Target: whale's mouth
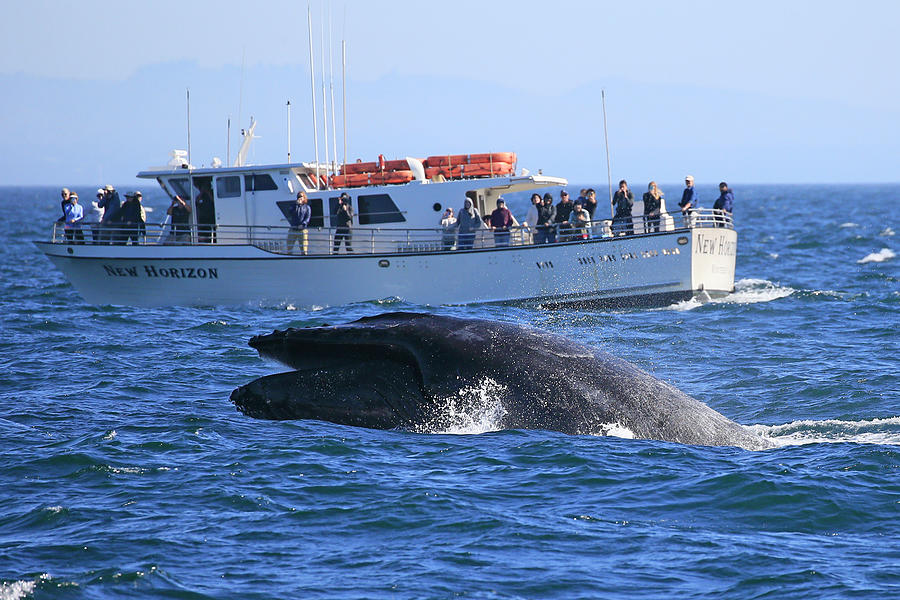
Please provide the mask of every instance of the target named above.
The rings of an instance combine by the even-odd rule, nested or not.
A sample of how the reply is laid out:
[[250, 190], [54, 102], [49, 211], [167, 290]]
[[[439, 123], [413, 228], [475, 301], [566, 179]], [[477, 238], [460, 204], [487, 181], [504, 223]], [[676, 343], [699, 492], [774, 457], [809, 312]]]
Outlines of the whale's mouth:
[[312, 328], [253, 337], [249, 343], [264, 357], [273, 359], [295, 370], [262, 377], [234, 390], [230, 397], [238, 410], [251, 417], [266, 419], [314, 419], [349, 425], [383, 429], [406, 427], [421, 420], [427, 403], [422, 384], [422, 376], [416, 357], [404, 348], [370, 339], [344, 335], [330, 328]]
[[262, 377], [232, 391], [231, 398], [238, 410], [251, 417], [267, 419], [314, 419], [349, 425], [383, 429], [403, 427], [419, 418], [424, 396], [417, 382], [417, 374], [411, 366], [391, 360], [382, 360], [325, 368], [297, 370]]

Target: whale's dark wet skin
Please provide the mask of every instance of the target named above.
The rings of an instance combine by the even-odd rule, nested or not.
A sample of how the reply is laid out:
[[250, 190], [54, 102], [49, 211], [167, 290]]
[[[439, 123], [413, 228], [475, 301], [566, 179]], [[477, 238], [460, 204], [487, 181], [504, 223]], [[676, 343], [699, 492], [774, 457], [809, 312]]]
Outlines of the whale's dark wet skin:
[[594, 434], [614, 423], [628, 428], [636, 437], [689, 444], [738, 446], [749, 449], [764, 449], [770, 443], [686, 394], [625, 361], [554, 334], [515, 324], [414, 313], [388, 313], [333, 327], [290, 329], [252, 338], [249, 345], [296, 370], [263, 377], [233, 391], [231, 398], [239, 410], [253, 417], [271, 419], [314, 419], [378, 429], [415, 428], [438, 419], [447, 399], [489, 380], [496, 381], [502, 407], [501, 427], [505, 429], [542, 429], [574, 434]]

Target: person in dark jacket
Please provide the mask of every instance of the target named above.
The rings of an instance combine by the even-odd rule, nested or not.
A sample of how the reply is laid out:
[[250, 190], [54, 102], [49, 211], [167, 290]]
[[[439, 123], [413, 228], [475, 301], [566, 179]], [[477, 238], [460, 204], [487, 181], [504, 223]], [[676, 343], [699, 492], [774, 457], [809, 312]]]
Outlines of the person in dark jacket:
[[723, 215], [732, 218], [734, 196], [726, 182], [721, 182], [719, 185], [720, 196], [715, 201], [713, 208], [715, 212], [715, 221], [717, 227], [724, 227], [726, 220], [722, 218]]
[[311, 210], [308, 204], [308, 199], [306, 193], [302, 190], [297, 193], [296, 200], [296, 204], [291, 207], [287, 214], [290, 227], [286, 240], [287, 252], [290, 253], [295, 243], [297, 243], [303, 255], [306, 255], [308, 251], [308, 228], [311, 217]]
[[100, 221], [99, 232], [100, 240], [109, 243], [120, 241], [121, 236], [117, 230], [121, 221], [119, 212], [121, 208], [121, 201], [118, 193], [112, 185], [106, 185], [104, 188], [104, 197], [98, 200], [98, 207], [104, 211]]
[[170, 233], [170, 240], [174, 242], [177, 241], [184, 241], [190, 239], [190, 219], [191, 207], [180, 196], [176, 195], [167, 210], [167, 215], [171, 216]]
[[549, 193], [545, 193], [543, 197], [543, 201], [541, 206], [539, 206], [539, 214], [537, 222], [537, 229], [535, 235], [535, 243], [556, 243], [556, 228], [555, 224], [556, 210], [553, 204], [553, 196]]
[[678, 203], [686, 224], [689, 224], [691, 220], [689, 215], [699, 208], [699, 197], [694, 187], [694, 180], [693, 176], [689, 175], [685, 177], [685, 190], [683, 191], [682, 200]]
[[139, 190], [126, 195], [126, 202], [121, 205], [120, 210], [121, 228], [122, 234], [120, 240], [127, 245], [130, 241], [133, 245], [139, 244], [141, 226], [143, 225], [141, 200], [143, 196]]
[[496, 202], [497, 208], [492, 212], [490, 220], [490, 225], [494, 233], [495, 247], [502, 247], [509, 246], [510, 240], [510, 229], [513, 224], [513, 218], [510, 211], [506, 207], [504, 198], [498, 198]]
[[210, 183], [198, 184], [198, 193], [194, 200], [196, 208], [196, 212], [198, 227], [198, 238], [201, 243], [210, 243], [215, 241], [215, 224], [216, 220], [214, 199]]
[[644, 214], [646, 232], [658, 232], [660, 227], [661, 206], [661, 202], [664, 195], [658, 187], [656, 182], [651, 181], [648, 186], [648, 191], [643, 194]]
[[351, 233], [353, 214], [353, 210], [350, 201], [350, 196], [346, 193], [342, 193], [338, 201], [338, 207], [334, 220], [336, 229], [335, 232], [333, 253], [338, 254], [342, 240], [345, 246], [345, 250], [348, 254], [353, 252], [351, 242], [352, 238]]
[[615, 210], [613, 221], [613, 233], [618, 236], [634, 234], [632, 211], [634, 202], [634, 197], [633, 193], [628, 187], [627, 181], [623, 179], [619, 183], [619, 188], [613, 196], [613, 203]]
[[60, 205], [62, 212], [62, 216], [56, 222], [65, 222], [67, 214], [67, 208], [70, 203], [72, 192], [67, 188], [61, 188], [61, 201]]
[[556, 206], [555, 222], [557, 225], [557, 233], [559, 241], [569, 241], [571, 230], [570, 220], [571, 213], [574, 208], [574, 204], [572, 203], [566, 190], [561, 190], [560, 195], [561, 200]]
[[593, 188], [589, 188], [586, 192], [585, 200], [583, 203], [583, 208], [587, 211], [589, 215], [591, 220], [593, 220], [597, 205], [596, 193]]

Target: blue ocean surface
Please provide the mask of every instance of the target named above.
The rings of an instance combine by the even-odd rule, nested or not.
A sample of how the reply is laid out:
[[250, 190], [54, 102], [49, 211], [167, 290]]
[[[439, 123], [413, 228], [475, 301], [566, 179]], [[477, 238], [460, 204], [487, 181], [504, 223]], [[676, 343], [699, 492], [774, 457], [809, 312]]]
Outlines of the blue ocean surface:
[[[0, 598], [456, 598], [897, 598], [900, 594], [900, 271], [897, 210], [900, 185], [735, 185], [738, 244], [736, 291], [725, 299], [705, 304], [693, 301], [655, 310], [533, 310], [492, 306], [446, 307], [374, 302], [312, 310], [258, 306], [151, 309], [87, 305], [31, 242], [47, 238], [59, 212], [58, 189], [0, 187]], [[447, 429], [424, 433], [367, 430], [314, 421], [270, 422], [245, 417], [228, 401], [231, 389], [284, 368], [260, 358], [246, 343], [252, 335], [285, 328], [343, 322], [389, 310], [412, 310], [508, 321], [540, 327], [623, 357], [774, 441], [776, 448], [757, 452], [611, 437], [571, 436], [549, 431], [497, 431], [490, 388], [484, 388], [484, 411], [449, 415]], [[151, 220], [161, 221], [165, 199], [146, 189]], [[714, 186], [699, 186], [704, 206], [712, 206]], [[523, 215], [526, 199], [515, 197], [512, 210]], [[664, 185], [672, 205], [681, 189]], [[83, 199], [92, 197], [93, 188], [77, 189]]]

